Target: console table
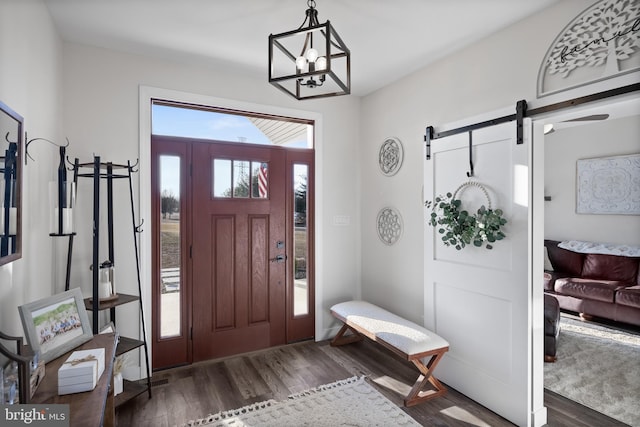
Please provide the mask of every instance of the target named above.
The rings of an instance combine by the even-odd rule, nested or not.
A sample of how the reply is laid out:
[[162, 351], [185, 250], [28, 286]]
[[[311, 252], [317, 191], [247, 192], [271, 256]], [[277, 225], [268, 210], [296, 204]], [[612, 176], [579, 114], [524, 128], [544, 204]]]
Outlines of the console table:
[[58, 396], [58, 379], [57, 374], [58, 370], [70, 355], [71, 351], [50, 362], [45, 365], [45, 375], [32, 398], [30, 403], [39, 404], [68, 404], [70, 408], [70, 426], [115, 426], [115, 420], [113, 385], [113, 369], [116, 345], [118, 340], [117, 334], [112, 333], [96, 335], [89, 341], [74, 349], [73, 351], [100, 348], [105, 348], [105, 369], [93, 391]]

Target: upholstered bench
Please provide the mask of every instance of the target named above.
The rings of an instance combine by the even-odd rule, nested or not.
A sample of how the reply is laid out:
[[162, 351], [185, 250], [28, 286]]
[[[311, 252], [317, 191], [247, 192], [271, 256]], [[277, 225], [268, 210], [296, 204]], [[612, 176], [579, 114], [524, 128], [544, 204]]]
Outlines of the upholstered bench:
[[[402, 318], [368, 302], [360, 301], [349, 301], [334, 305], [331, 309], [332, 315], [345, 323], [331, 342], [332, 347], [363, 340], [363, 336], [382, 345], [404, 359], [413, 363], [421, 373], [404, 401], [405, 406], [411, 406], [426, 400], [445, 394], [447, 390], [433, 375], [433, 371], [449, 347], [449, 343], [443, 338], [421, 326]], [[423, 390], [428, 382], [435, 388], [431, 390]], [[349, 330], [352, 334], [344, 335]]]

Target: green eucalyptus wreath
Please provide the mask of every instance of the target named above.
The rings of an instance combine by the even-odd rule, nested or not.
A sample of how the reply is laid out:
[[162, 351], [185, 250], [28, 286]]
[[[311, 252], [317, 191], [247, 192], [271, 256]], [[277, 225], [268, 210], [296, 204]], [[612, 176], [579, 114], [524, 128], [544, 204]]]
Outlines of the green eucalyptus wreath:
[[[428, 224], [434, 227], [438, 227], [438, 233], [442, 235], [441, 239], [446, 246], [453, 246], [458, 250], [472, 244], [477, 247], [484, 246], [488, 249], [493, 249], [493, 243], [506, 237], [501, 229], [507, 222], [501, 209], [492, 209], [490, 199], [486, 190], [480, 183], [470, 181], [461, 185], [453, 194], [449, 192], [444, 196], [440, 195], [435, 198], [434, 202], [426, 201], [425, 206], [432, 209]], [[456, 198], [459, 191], [468, 186], [474, 186], [481, 189], [487, 200], [487, 208], [483, 205], [478, 209], [476, 214], [470, 214], [467, 210], [463, 210], [461, 206], [461, 200]]]

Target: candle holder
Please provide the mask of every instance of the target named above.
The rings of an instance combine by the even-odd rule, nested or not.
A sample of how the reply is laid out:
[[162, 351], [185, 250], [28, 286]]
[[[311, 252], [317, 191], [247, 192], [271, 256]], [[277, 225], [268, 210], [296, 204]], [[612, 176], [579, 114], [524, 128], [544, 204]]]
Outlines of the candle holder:
[[[99, 265], [98, 278], [98, 298], [100, 302], [110, 301], [118, 298], [118, 295], [116, 291], [114, 277], [114, 266], [113, 262], [109, 260], [106, 260]], [[93, 265], [91, 265], [89, 270], [93, 270]], [[93, 298], [90, 299], [92, 302]]]
[[75, 235], [74, 226], [74, 211], [76, 200], [76, 195], [75, 182], [71, 182], [67, 181], [67, 172], [65, 164], [65, 156], [66, 146], [60, 146], [60, 160], [57, 173], [57, 180], [49, 183], [50, 211], [50, 236], [64, 236]]

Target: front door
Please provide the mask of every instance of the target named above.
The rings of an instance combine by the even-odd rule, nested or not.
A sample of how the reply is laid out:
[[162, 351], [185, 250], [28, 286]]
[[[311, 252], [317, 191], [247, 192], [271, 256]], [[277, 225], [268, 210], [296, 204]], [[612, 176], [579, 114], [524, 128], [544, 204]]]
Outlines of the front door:
[[287, 257], [285, 221], [286, 204], [285, 195], [286, 150], [280, 148], [217, 142], [201, 142], [192, 144], [192, 243], [191, 254], [193, 267], [192, 330], [193, 362], [256, 350], [286, 343], [286, 306], [285, 302]]
[[[425, 199], [433, 201], [437, 195], [455, 192], [461, 185], [470, 180], [482, 186], [468, 185], [461, 187], [456, 198], [461, 200], [463, 208], [473, 213], [482, 205], [498, 208], [503, 210], [508, 223], [504, 226], [505, 239], [495, 242], [491, 251], [472, 244], [460, 249], [444, 245], [437, 227], [427, 226], [425, 237], [425, 324], [450, 342], [450, 350], [439, 365], [438, 376], [442, 381], [518, 425], [529, 425], [531, 406], [529, 379], [531, 369], [530, 351], [532, 339], [529, 300], [532, 294], [532, 282], [529, 270], [532, 208], [531, 197], [531, 121], [525, 118], [524, 141], [519, 145], [516, 140], [516, 123], [507, 123], [493, 126], [436, 140], [432, 143], [432, 157], [425, 164]], [[471, 138], [474, 143], [471, 152], [475, 166], [473, 178], [467, 178]]]

